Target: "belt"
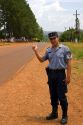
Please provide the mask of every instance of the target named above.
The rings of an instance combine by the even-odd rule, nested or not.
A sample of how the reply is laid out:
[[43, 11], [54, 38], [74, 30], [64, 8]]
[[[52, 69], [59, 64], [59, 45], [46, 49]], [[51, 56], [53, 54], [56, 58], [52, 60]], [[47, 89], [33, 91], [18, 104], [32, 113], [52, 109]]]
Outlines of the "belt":
[[52, 72], [65, 72], [65, 69], [51, 69], [47, 67], [47, 71], [48, 70]]

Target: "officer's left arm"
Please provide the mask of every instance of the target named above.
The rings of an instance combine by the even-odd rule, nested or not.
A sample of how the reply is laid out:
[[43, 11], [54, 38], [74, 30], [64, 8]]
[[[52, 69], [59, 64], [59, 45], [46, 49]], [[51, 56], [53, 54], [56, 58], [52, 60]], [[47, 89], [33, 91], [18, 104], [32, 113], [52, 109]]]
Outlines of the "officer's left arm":
[[66, 83], [69, 84], [70, 83], [71, 73], [71, 59], [67, 60], [67, 70]]
[[65, 56], [67, 67], [67, 71], [66, 75], [67, 73], [66, 78], [66, 83], [69, 84], [70, 83], [71, 71], [71, 62], [72, 56], [71, 52], [69, 48], [66, 48]]

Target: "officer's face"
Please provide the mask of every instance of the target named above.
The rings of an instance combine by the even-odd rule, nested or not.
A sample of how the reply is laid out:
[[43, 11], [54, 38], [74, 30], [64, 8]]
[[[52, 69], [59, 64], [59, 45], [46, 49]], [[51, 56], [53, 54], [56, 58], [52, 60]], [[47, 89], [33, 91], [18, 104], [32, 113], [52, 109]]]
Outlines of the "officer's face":
[[59, 42], [59, 38], [55, 37], [54, 38], [50, 38], [50, 39], [52, 46], [57, 46]]

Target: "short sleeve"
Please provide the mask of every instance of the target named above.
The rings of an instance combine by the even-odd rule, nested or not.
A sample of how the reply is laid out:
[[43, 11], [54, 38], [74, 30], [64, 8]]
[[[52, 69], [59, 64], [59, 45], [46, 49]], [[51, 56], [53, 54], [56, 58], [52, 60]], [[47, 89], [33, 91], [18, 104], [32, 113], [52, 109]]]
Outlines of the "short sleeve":
[[72, 55], [71, 50], [67, 47], [65, 50], [65, 60], [69, 60], [72, 59]]
[[42, 61], [46, 61], [48, 58], [48, 53], [47, 50], [42, 58]]

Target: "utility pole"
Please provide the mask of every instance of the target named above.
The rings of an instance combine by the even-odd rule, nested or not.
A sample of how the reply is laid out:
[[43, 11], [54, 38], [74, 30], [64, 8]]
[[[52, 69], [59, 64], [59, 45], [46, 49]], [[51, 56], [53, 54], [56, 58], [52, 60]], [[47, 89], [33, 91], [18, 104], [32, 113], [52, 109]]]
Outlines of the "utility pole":
[[[75, 15], [76, 19], [75, 20], [76, 25], [75, 23], [76, 34], [79, 34], [80, 23], [79, 22], [78, 15], [81, 15], [79, 14], [78, 13], [76, 9], [76, 14], [72, 14]], [[75, 41], [78, 42], [78, 38], [77, 37]]]
[[76, 9], [76, 14], [72, 14], [76, 16], [76, 29], [78, 32], [78, 15], [81, 15], [79, 14], [78, 13]]

